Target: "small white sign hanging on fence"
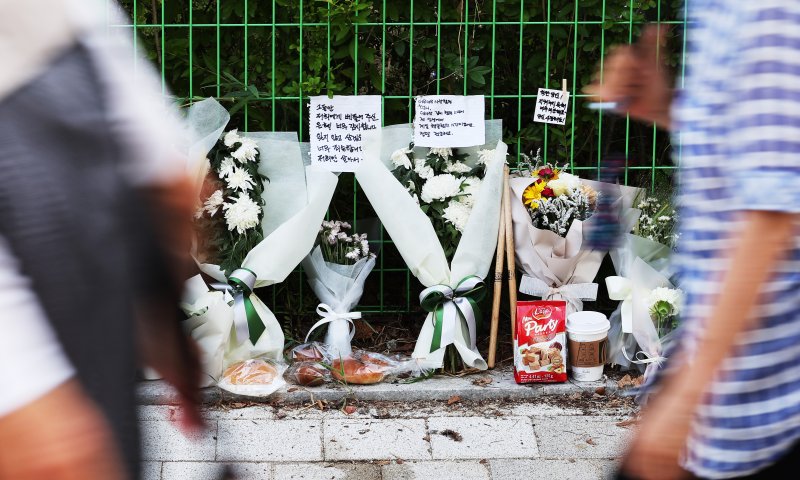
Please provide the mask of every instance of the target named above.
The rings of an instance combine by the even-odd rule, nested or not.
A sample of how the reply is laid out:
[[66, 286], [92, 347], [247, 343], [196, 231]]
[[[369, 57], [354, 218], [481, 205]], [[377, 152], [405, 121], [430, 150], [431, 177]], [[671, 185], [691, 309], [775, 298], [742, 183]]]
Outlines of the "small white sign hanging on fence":
[[416, 112], [414, 122], [414, 142], [415, 146], [432, 147], [467, 147], [485, 144], [485, 126], [484, 122], [485, 104], [483, 95], [464, 96], [446, 95], [416, 96]]
[[310, 153], [312, 162], [334, 172], [354, 172], [364, 157], [363, 141], [366, 135], [373, 133], [381, 128], [381, 97], [376, 95], [369, 96], [316, 96], [310, 98]]
[[558, 90], [539, 88], [534, 116], [534, 121], [544, 123], [565, 125], [569, 101], [569, 92], [565, 90]]

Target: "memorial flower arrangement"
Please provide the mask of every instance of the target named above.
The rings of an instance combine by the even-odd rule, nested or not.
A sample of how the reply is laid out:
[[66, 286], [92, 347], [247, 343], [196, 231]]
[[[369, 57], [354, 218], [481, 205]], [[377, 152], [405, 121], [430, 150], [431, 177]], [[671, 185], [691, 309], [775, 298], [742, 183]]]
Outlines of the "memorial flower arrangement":
[[651, 291], [647, 298], [647, 303], [649, 310], [650, 316], [656, 326], [659, 336], [663, 336], [677, 328], [679, 315], [681, 310], [683, 292], [679, 289], [663, 287], [657, 287]]
[[522, 199], [536, 228], [547, 229], [562, 237], [566, 236], [573, 221], [578, 220], [586, 220], [594, 213], [597, 203], [598, 192], [581, 180], [578, 176], [565, 172], [563, 168], [547, 164], [533, 169], [532, 176], [537, 179], [523, 191]]
[[629, 233], [625, 234], [620, 245], [610, 252], [617, 276], [606, 277], [609, 299], [621, 301], [620, 305], [610, 316], [611, 328], [609, 332], [609, 363], [618, 365], [624, 368], [640, 368], [648, 377], [665, 359], [661, 356], [678, 325], [683, 293], [672, 282], [671, 256], [678, 240], [676, 211], [666, 194], [658, 191], [650, 194], [640, 193], [630, 218], [624, 223]]
[[237, 130], [231, 130], [220, 137], [208, 155], [209, 171], [201, 190], [201, 204], [195, 214], [195, 224], [198, 231], [198, 253], [201, 262], [218, 264], [223, 271], [228, 275], [242, 264], [245, 257], [263, 238], [261, 223], [264, 215], [262, 195], [267, 178], [259, 172], [261, 154], [255, 140], [239, 135]]
[[635, 199], [641, 190], [634, 188], [582, 179], [565, 171], [564, 167], [542, 161], [539, 152], [531, 162], [525, 155], [519, 171], [509, 182], [515, 198], [512, 202], [516, 264], [523, 272], [519, 289], [521, 293], [548, 300], [562, 300], [567, 301], [567, 314], [582, 310], [584, 301], [596, 300], [598, 287], [595, 278], [608, 249], [593, 247], [588, 240], [588, 233], [601, 226], [604, 216], [596, 214], [601, 194], [609, 210], [608, 214], [624, 218], [630, 216]]
[[456, 149], [450, 148], [423, 147], [410, 143], [415, 136], [412, 125], [396, 125], [383, 127], [380, 140], [369, 141], [364, 149], [374, 153], [367, 156], [355, 172], [357, 180], [410, 271], [424, 287], [420, 295], [420, 305], [426, 313], [412, 356], [413, 371], [425, 371], [444, 367], [456, 372], [462, 365], [484, 370], [488, 367], [477, 347], [478, 329], [483, 318], [480, 305], [487, 292], [485, 281], [493, 261], [498, 237], [504, 168], [508, 148], [502, 141], [502, 122], [494, 120], [485, 122], [485, 137], [472, 139], [476, 143]]
[[367, 234], [349, 233], [352, 227], [350, 223], [337, 220], [333, 221], [324, 221], [320, 227], [320, 232], [317, 240], [317, 244], [320, 248], [322, 256], [326, 262], [344, 265], [352, 265], [365, 258], [372, 258], [376, 256], [370, 252], [370, 246], [368, 241]]
[[[277, 317], [257, 295], [257, 289], [283, 282], [314, 246], [337, 183], [337, 176], [314, 166], [305, 166], [296, 132], [249, 132], [245, 135], [235, 130], [226, 132], [231, 115], [213, 98], [191, 104], [186, 116], [190, 137], [187, 172], [195, 183], [201, 208], [197, 210], [195, 240], [192, 252], [201, 273], [187, 280], [181, 307], [187, 318], [182, 325], [199, 346], [206, 385], [215, 384], [234, 393], [252, 395], [268, 395], [281, 385], [281, 365], [285, 338]], [[245, 371], [260, 371], [262, 366], [265, 374], [256, 376], [242, 375]], [[270, 152], [266, 162], [264, 152]]]
[[634, 227], [632, 232], [633, 234], [667, 246], [674, 249], [679, 236], [676, 231], [677, 219], [677, 212], [673, 205], [668, 201], [663, 200], [657, 196], [649, 196], [643, 196], [636, 206], [641, 212], [637, 223]]
[[361, 317], [360, 312], [351, 312], [362, 296], [366, 279], [375, 266], [376, 256], [371, 250], [367, 235], [352, 232], [352, 225], [341, 220], [322, 221], [314, 249], [303, 261], [303, 266], [310, 285], [320, 301], [317, 312], [321, 318], [309, 331], [306, 337], [307, 342], [313, 331], [320, 327], [327, 326], [324, 342], [328, 354], [336, 358], [352, 356], [351, 341], [354, 335], [355, 327], [353, 321]]
[[467, 155], [459, 153], [450, 148], [431, 148], [424, 158], [414, 158], [413, 144], [407, 148], [396, 150], [391, 157], [393, 168], [392, 172], [399, 182], [404, 185], [426, 215], [430, 218], [448, 260], [452, 259], [465, 228], [474, 204], [476, 196], [486, 172], [486, 161], [494, 155], [494, 150], [482, 150], [478, 152], [476, 165], [470, 166], [466, 162]]

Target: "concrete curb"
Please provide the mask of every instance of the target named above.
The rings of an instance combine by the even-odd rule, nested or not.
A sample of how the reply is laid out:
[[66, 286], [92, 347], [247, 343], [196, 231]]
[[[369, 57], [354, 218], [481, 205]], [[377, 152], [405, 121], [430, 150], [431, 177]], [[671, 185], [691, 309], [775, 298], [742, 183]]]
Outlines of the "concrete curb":
[[[439, 376], [413, 383], [381, 383], [374, 385], [363, 386], [331, 384], [319, 387], [300, 387], [290, 385], [285, 389], [267, 397], [246, 397], [232, 394], [215, 387], [208, 388], [203, 391], [203, 403], [212, 404], [223, 400], [236, 401], [275, 402], [293, 404], [300, 404], [315, 400], [323, 400], [327, 402], [339, 402], [346, 398], [353, 398], [365, 401], [407, 402], [422, 401], [444, 401], [455, 395], [464, 401], [499, 400], [524, 400], [549, 395], [569, 395], [586, 391], [593, 393], [598, 387], [605, 387], [607, 395], [617, 391], [616, 381], [606, 380], [598, 382], [569, 382], [562, 384], [541, 384], [519, 385], [515, 383], [511, 369], [490, 371], [459, 377]], [[142, 405], [166, 405], [175, 403], [172, 389], [163, 381], [145, 381], [139, 385], [137, 393], [138, 403]], [[490, 377], [493, 381], [484, 387], [472, 383], [484, 377]]]

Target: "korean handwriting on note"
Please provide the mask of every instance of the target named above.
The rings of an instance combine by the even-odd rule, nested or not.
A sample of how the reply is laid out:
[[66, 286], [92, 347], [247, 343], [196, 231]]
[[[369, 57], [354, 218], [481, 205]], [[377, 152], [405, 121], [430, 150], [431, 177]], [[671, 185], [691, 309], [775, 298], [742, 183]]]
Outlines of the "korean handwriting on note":
[[565, 125], [569, 101], [569, 93], [565, 91], [539, 88], [534, 117], [534, 121], [538, 122]]
[[365, 135], [378, 132], [381, 127], [381, 96], [335, 96], [331, 99], [324, 95], [310, 98], [310, 151], [312, 163], [335, 172], [354, 172], [364, 156], [364, 143]]
[[416, 146], [433, 147], [467, 147], [485, 144], [485, 131], [484, 116], [485, 104], [483, 95], [464, 96], [444, 95], [432, 95], [416, 97], [416, 113], [414, 121], [414, 142]]

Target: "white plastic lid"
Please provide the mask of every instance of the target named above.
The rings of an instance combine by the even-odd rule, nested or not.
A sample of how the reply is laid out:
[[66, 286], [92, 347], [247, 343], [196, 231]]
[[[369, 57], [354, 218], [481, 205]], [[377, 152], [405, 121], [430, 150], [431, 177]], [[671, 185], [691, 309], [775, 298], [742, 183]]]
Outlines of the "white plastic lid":
[[569, 332], [584, 334], [598, 334], [607, 332], [610, 328], [610, 322], [603, 313], [591, 311], [578, 311], [567, 316], [566, 327]]

